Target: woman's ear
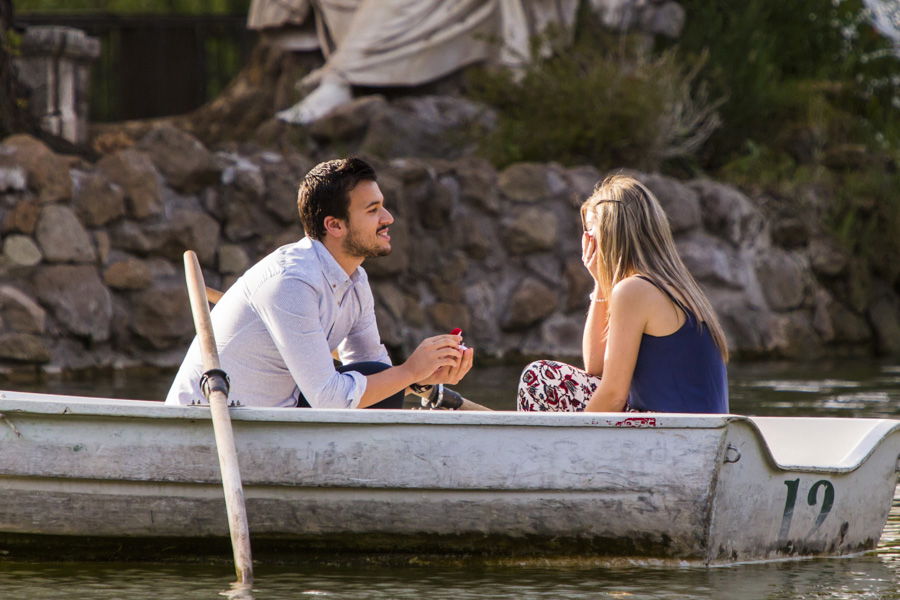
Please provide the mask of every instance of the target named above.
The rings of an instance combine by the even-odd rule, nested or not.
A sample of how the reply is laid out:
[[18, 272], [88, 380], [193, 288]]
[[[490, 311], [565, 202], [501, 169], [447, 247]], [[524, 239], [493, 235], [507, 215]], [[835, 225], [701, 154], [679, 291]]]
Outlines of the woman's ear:
[[341, 238], [346, 234], [347, 230], [346, 223], [341, 219], [331, 216], [326, 216], [323, 222], [326, 233], [336, 238]]

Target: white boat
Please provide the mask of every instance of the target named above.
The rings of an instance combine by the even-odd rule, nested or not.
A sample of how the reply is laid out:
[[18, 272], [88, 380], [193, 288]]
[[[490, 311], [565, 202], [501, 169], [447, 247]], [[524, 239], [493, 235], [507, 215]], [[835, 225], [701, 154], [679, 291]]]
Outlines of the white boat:
[[[876, 547], [890, 509], [900, 467], [900, 421], [887, 419], [751, 418], [741, 416], [614, 413], [570, 414], [483, 412], [267, 409], [238, 407], [231, 410], [255, 559], [263, 561], [293, 552], [461, 554], [470, 556], [637, 557], [714, 564], [865, 552]], [[0, 552], [12, 557], [76, 547], [79, 556], [102, 556], [100, 548], [159, 560], [183, 552], [228, 553], [228, 530], [212, 427], [207, 407], [169, 407], [157, 402], [59, 396], [0, 391]]]

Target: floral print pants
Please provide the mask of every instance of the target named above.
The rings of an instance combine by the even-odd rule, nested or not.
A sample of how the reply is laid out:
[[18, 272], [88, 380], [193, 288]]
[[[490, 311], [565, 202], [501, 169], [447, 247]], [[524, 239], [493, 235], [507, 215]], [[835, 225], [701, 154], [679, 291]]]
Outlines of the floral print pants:
[[526, 411], [580, 412], [584, 409], [599, 384], [601, 378], [587, 373], [583, 370], [568, 364], [549, 360], [541, 360], [532, 363], [525, 367], [519, 381], [517, 397], [517, 411]]
[[[549, 360], [540, 360], [527, 365], [520, 376], [517, 395], [517, 411], [580, 412], [584, 410], [601, 381], [600, 377], [589, 374], [581, 369], [565, 363]], [[627, 401], [622, 412], [642, 412], [631, 407]]]

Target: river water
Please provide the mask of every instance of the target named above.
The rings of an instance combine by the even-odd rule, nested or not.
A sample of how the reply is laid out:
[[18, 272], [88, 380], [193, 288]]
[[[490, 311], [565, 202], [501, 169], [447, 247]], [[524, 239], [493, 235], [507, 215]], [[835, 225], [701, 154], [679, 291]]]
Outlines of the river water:
[[[848, 600], [900, 600], [900, 487], [877, 551], [851, 558], [792, 561], [707, 568], [613, 561], [589, 563], [550, 559], [530, 562], [509, 561], [475, 565], [448, 560], [446, 564], [405, 564], [390, 567], [371, 565], [364, 562], [255, 567], [256, 582], [251, 591], [235, 592], [228, 584], [234, 577], [230, 562], [180, 565], [152, 563], [27, 563], [0, 559], [0, 599], [53, 600], [71, 599], [104, 600], [216, 599], [226, 596], [243, 600], [281, 600], [310, 598], [343, 599], [493, 598], [502, 599], [623, 599]], [[836, 361], [806, 365], [771, 363], [734, 364], [729, 367], [732, 413], [752, 415], [837, 416], [900, 418], [900, 364], [865, 361]], [[50, 381], [26, 384], [5, 384], [5, 388], [85, 395], [158, 399], [164, 395], [172, 375], [143, 376], [121, 374], [84, 381]], [[519, 366], [477, 368], [457, 389], [473, 400], [497, 409], [513, 409]]]

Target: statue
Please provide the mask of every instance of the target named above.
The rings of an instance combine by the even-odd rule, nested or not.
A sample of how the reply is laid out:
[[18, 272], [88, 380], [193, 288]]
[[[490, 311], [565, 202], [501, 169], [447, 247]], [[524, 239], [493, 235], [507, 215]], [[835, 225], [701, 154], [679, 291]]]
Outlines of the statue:
[[870, 14], [870, 17], [874, 27], [883, 35], [888, 38], [893, 42], [895, 54], [900, 55], [900, 0], [862, 0]]
[[553, 24], [564, 31], [572, 31], [579, 0], [252, 0], [247, 26], [265, 32], [286, 49], [296, 50], [321, 48], [326, 61], [323, 67], [312, 72], [300, 82], [300, 87], [313, 90], [297, 104], [277, 114], [278, 119], [292, 123], [309, 124], [352, 99], [351, 86], [413, 86], [426, 83], [472, 63], [481, 62], [515, 68], [523, 66], [529, 57], [531, 38]]

